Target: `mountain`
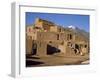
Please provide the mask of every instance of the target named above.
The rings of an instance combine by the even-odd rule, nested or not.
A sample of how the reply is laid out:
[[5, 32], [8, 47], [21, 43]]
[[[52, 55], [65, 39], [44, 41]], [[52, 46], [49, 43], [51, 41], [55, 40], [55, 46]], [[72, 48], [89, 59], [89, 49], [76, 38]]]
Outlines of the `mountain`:
[[89, 40], [89, 32], [87, 32], [84, 30], [79, 28], [72, 25], [70, 27], [69, 25], [66, 29], [66, 31], [71, 31], [77, 35], [80, 36], [84, 37], [86, 40]]
[[84, 30], [77, 28], [75, 29], [78, 35], [83, 36], [87, 39], [89, 39], [89, 32], [87, 32]]

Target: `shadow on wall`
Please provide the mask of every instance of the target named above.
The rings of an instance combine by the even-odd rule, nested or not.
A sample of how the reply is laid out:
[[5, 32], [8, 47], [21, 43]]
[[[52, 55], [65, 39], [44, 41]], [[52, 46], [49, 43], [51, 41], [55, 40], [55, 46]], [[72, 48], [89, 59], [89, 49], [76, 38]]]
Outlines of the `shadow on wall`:
[[53, 46], [49, 45], [47, 45], [47, 55], [49, 55], [56, 54], [60, 52], [60, 49], [57, 48]]

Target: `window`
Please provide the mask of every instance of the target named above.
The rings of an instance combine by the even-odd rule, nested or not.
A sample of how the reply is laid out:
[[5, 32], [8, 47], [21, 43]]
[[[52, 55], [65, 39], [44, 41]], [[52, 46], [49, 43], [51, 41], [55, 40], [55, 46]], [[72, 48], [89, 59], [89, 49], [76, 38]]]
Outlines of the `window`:
[[59, 40], [59, 34], [57, 34], [57, 40]]
[[87, 48], [87, 45], [83, 46], [86, 48]]
[[72, 39], [72, 35], [70, 33], [69, 37], [70, 35], [70, 41]]
[[52, 41], [49, 41], [49, 43], [52, 43]]
[[61, 28], [60, 27], [59, 32], [61, 32]]

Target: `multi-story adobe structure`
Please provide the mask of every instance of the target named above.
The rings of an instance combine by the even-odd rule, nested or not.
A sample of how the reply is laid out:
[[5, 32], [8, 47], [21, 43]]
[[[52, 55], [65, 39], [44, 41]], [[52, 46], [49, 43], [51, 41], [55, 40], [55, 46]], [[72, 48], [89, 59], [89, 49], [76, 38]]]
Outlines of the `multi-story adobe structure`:
[[40, 56], [55, 55], [59, 55], [59, 54], [63, 56], [74, 55], [72, 54], [79, 53], [79, 55], [82, 50], [82, 48], [86, 48], [84, 50], [85, 53], [89, 53], [89, 40], [83, 37], [84, 36], [79, 36], [74, 33], [74, 32], [70, 30], [66, 30], [66, 29], [53, 23], [53, 22], [48, 21], [38, 18], [37, 18], [34, 24], [26, 27], [26, 52], [27, 56], [28, 54]]

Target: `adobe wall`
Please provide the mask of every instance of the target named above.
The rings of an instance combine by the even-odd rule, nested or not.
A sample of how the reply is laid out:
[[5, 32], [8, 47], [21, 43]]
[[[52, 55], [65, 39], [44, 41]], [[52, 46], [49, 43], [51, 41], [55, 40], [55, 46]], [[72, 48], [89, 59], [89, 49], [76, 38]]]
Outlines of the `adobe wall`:
[[[33, 45], [32, 41], [35, 40], [37, 45], [37, 54], [35, 55], [42, 56], [46, 56], [47, 54], [47, 47], [49, 44], [52, 48], [53, 47], [57, 48], [61, 50], [61, 53], [64, 53], [61, 55], [68, 55], [72, 53], [73, 53], [73, 52], [70, 47], [68, 47], [67, 43], [70, 42], [73, 44], [83, 45], [87, 44], [87, 50], [89, 53], [89, 42], [82, 36], [76, 35], [70, 31], [64, 31], [64, 29], [55, 25], [54, 24], [54, 23], [44, 20], [40, 19], [36, 19], [36, 21], [34, 25], [36, 27], [42, 28], [40, 29], [39, 29], [34, 30], [32, 25], [27, 27], [26, 30], [26, 51], [27, 53], [25, 54], [31, 54], [32, 52], [32, 45]], [[43, 33], [41, 30], [42, 29], [44, 29]], [[84, 43], [81, 42], [84, 41]], [[47, 30], [46, 32], [44, 31]]]
[[32, 38], [31, 37], [27, 37], [26, 40], [26, 54], [32, 54], [32, 46], [33, 42], [32, 44]]
[[[74, 41], [75, 39], [74, 40], [75, 37], [73, 36], [76, 36], [70, 33], [65, 33], [51, 32], [37, 32], [37, 40], [43, 40], [47, 41], [45, 40], [50, 41], [55, 41], [53, 40], [59, 41], [57, 40], [62, 41]], [[71, 38], [67, 35], [70, 34], [72, 38], [70, 39]]]
[[38, 43], [37, 41], [37, 51], [36, 55], [39, 56], [47, 56], [47, 43], [43, 41], [39, 41]]
[[37, 32], [37, 40], [50, 40], [48, 41], [52, 40], [50, 41], [54, 40], [57, 40], [57, 34], [56, 33], [48, 32]]

